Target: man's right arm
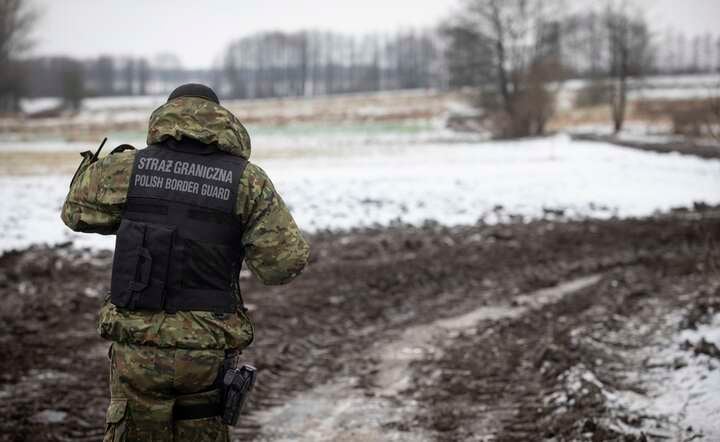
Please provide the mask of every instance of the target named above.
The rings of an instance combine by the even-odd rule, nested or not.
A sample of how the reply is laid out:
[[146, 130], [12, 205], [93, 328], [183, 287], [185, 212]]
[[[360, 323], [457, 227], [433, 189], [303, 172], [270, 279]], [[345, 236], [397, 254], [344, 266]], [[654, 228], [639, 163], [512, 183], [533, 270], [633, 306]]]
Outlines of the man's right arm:
[[246, 255], [246, 262], [251, 271], [264, 283], [271, 285], [285, 284], [301, 273], [308, 261], [309, 253], [309, 246], [303, 236], [284, 202], [263, 170], [252, 163], [248, 163], [241, 181], [238, 209], [243, 215], [244, 226], [243, 243]]
[[61, 213], [62, 220], [69, 228], [75, 231], [90, 233], [113, 234], [119, 225], [123, 208], [125, 204], [136, 151], [130, 150], [123, 152], [109, 155], [93, 163], [86, 163], [87, 158], [83, 161], [72, 182]]

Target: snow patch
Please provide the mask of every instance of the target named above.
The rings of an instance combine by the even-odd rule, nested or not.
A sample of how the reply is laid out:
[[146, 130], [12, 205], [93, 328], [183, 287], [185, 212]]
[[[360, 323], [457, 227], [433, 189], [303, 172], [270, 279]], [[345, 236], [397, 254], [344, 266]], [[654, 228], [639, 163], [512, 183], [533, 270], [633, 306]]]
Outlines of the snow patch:
[[[608, 408], [608, 417], [601, 422], [609, 428], [625, 434], [639, 434], [643, 431], [648, 437], [677, 441], [693, 440], [697, 438], [714, 441], [720, 439], [720, 399], [717, 394], [720, 389], [720, 360], [683, 349], [685, 341], [696, 343], [703, 339], [720, 346], [720, 314], [711, 324], [699, 326], [697, 330], [684, 330], [676, 335], [668, 342], [663, 342], [654, 347], [627, 356], [642, 363], [637, 373], [626, 373], [643, 392], [613, 388], [601, 382], [591, 369], [582, 364], [571, 367], [559, 376], [563, 388], [547, 397], [546, 402], [557, 407], [557, 412], [563, 412], [566, 406], [572, 406], [575, 399], [595, 392], [603, 397]], [[680, 322], [680, 315], [673, 315], [667, 322], [674, 325]]]

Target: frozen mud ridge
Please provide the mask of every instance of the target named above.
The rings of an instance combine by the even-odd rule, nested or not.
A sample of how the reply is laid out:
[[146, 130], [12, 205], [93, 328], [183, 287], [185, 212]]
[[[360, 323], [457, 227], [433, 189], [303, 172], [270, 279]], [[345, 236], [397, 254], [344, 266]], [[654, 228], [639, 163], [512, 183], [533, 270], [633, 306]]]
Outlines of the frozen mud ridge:
[[358, 378], [348, 377], [337, 378], [306, 392], [301, 393], [283, 405], [259, 412], [253, 416], [262, 428], [259, 440], [286, 441], [364, 441], [384, 440], [407, 441], [430, 440], [432, 436], [404, 428], [404, 432], [395, 429], [397, 424], [411, 422], [416, 404], [410, 399], [400, 397], [400, 393], [410, 385], [411, 378], [410, 363], [421, 358], [425, 352], [435, 350], [433, 343], [441, 335], [468, 329], [483, 321], [517, 318], [540, 307], [560, 301], [563, 297], [593, 285], [600, 281], [601, 275], [592, 275], [568, 281], [553, 287], [540, 290], [514, 298], [512, 304], [480, 307], [462, 315], [437, 320], [431, 323], [408, 328], [398, 338], [369, 351], [366, 358], [379, 361], [377, 384], [370, 387], [358, 385]]

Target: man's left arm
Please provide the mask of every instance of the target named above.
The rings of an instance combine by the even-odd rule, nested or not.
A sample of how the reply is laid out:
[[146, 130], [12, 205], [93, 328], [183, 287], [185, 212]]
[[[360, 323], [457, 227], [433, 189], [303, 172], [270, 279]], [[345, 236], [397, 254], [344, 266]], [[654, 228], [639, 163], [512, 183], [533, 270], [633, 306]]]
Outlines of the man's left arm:
[[93, 163], [87, 164], [84, 160], [73, 179], [61, 213], [62, 220], [71, 229], [78, 232], [109, 234], [114, 234], [119, 226], [123, 208], [127, 199], [129, 184], [136, 152], [132, 149], [107, 156]]

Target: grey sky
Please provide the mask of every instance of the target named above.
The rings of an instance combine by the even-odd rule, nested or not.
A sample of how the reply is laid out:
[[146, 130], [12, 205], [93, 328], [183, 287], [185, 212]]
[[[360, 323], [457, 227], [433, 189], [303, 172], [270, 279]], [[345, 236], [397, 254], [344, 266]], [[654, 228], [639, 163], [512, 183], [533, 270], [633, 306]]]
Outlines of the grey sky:
[[[111, 54], [152, 57], [161, 52], [175, 52], [186, 67], [209, 67], [220, 54], [229, 41], [256, 31], [273, 29], [292, 30], [311, 28], [359, 33], [374, 31], [391, 31], [397, 28], [430, 26], [442, 19], [458, 4], [456, 0], [207, 0], [200, 1], [182, 0], [30, 0], [42, 14], [35, 33], [35, 54], [55, 55], [62, 54], [83, 57]], [[643, 10], [657, 31], [672, 27], [692, 35], [705, 32], [718, 33], [718, 18], [720, 14], [720, 0], [634, 0], [637, 8]], [[587, 0], [569, 0], [573, 7], [583, 7], [601, 2]]]

